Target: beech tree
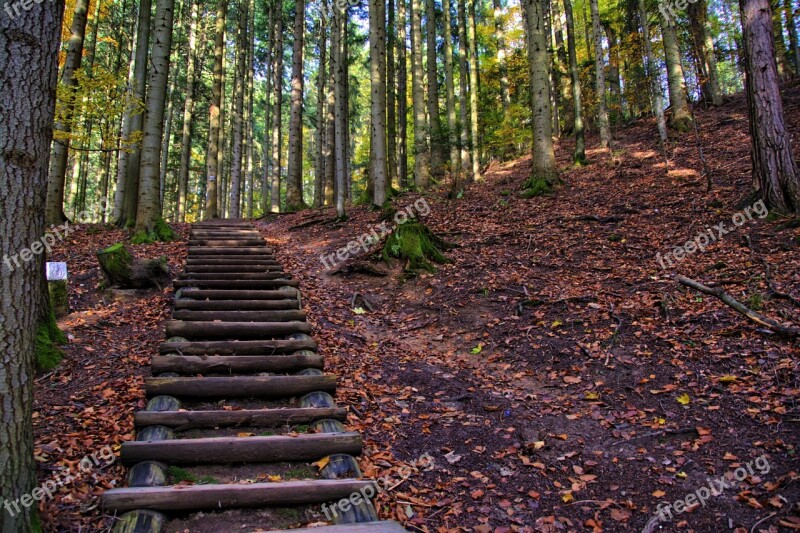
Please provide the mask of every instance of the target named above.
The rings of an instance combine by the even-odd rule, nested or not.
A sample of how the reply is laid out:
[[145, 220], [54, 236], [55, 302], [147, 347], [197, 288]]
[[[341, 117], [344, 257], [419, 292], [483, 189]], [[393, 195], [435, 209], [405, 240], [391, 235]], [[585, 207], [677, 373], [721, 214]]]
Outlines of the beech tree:
[[412, 94], [414, 125], [414, 156], [415, 160], [414, 175], [415, 186], [419, 189], [425, 189], [429, 186], [430, 178], [430, 170], [429, 133], [426, 118], [425, 106], [426, 108], [423, 74], [422, 41], [421, 9], [420, 0], [411, 0], [411, 40]]
[[223, 74], [224, 39], [227, 4], [224, 0], [218, 0], [215, 25], [214, 58], [212, 77], [212, 94], [209, 109], [209, 130], [207, 148], [206, 165], [207, 183], [205, 216], [209, 219], [218, 217], [218, 176], [217, 172], [221, 118], [220, 113], [221, 101], [224, 81]]
[[387, 188], [391, 185], [388, 181], [386, 134], [386, 86], [385, 25], [384, 0], [370, 0], [369, 7], [369, 27], [371, 95], [371, 141], [373, 154], [371, 171], [373, 182], [373, 196], [371, 200], [374, 206], [382, 206], [387, 198]]
[[307, 207], [303, 198], [303, 127], [302, 120], [304, 79], [303, 58], [303, 50], [305, 26], [305, 2], [295, 2], [294, 35], [292, 59], [291, 94], [290, 109], [289, 140], [286, 201], [286, 211], [297, 211]]

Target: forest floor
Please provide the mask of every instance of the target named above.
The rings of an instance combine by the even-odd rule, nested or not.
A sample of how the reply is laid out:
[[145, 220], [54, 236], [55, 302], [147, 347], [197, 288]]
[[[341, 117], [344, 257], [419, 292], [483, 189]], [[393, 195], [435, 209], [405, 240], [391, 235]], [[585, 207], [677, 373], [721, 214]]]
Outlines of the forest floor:
[[[430, 273], [407, 276], [397, 264], [384, 276], [333, 272], [320, 260], [381, 225], [381, 212], [352, 207], [347, 223], [337, 223], [330, 209], [278, 216], [258, 223], [286, 270], [301, 282], [304, 300], [327, 370], [340, 375], [337, 403], [351, 408], [347, 426], [365, 435], [364, 474], [394, 480], [377, 500], [382, 518], [401, 520], [410, 531], [631, 531], [635, 530], [768, 532], [800, 529], [797, 447], [800, 443], [800, 381], [798, 340], [785, 340], [746, 319], [718, 300], [674, 282], [674, 273], [719, 287], [755, 310], [786, 323], [800, 324], [800, 229], [782, 227], [786, 220], [760, 216], [747, 197], [750, 180], [749, 141], [744, 97], [736, 96], [714, 111], [696, 110], [701, 142], [714, 187], [708, 192], [693, 134], [675, 135], [666, 167], [650, 120], [617, 131], [612, 152], [589, 151], [590, 166], [570, 168], [571, 142], [562, 141], [556, 150], [565, 183], [552, 194], [525, 200], [518, 195], [531, 167], [529, 158], [490, 166], [461, 199], [449, 200], [445, 188], [426, 194], [423, 221], [456, 247], [446, 253], [451, 262]], [[60, 323], [72, 337], [63, 366], [37, 380], [35, 426], [41, 479], [107, 444], [132, 439], [132, 412], [143, 405], [142, 377], [162, 335], [172, 290], [153, 291], [131, 301], [103, 303], [93, 251], [124, 237], [116, 230], [89, 235], [85, 228], [53, 256], [70, 261], [72, 314]], [[42, 508], [48, 530], [76, 531], [110, 524], [97, 507], [100, 489], [123, 482], [123, 470], [116, 463], [72, 484]], [[657, 258], [723, 222], [728, 234], [662, 269]], [[186, 247], [177, 243], [134, 248], [140, 257], [168, 254], [174, 273], [180, 269]], [[790, 131], [800, 139], [800, 90], [789, 86], [783, 98]], [[357, 252], [334, 268], [366, 262], [383, 269], [376, 244], [368, 253]], [[398, 471], [428, 453], [436, 465], [402, 480]], [[394, 200], [395, 207], [420, 213], [421, 196], [407, 193]], [[659, 506], [674, 505], [656, 525]], [[748, 206], [753, 219], [736, 226]]]

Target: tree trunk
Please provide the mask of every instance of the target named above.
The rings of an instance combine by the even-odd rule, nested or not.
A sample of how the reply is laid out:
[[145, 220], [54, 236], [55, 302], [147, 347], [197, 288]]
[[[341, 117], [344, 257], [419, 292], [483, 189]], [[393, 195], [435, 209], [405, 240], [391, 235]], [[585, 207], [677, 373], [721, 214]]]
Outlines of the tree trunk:
[[395, 0], [397, 4], [398, 48], [397, 60], [398, 66], [398, 83], [397, 87], [398, 99], [398, 124], [397, 135], [399, 139], [397, 153], [397, 165], [398, 182], [400, 189], [406, 188], [409, 182], [408, 177], [407, 125], [407, 102], [407, 49], [406, 45], [408, 20], [407, 15], [407, 0]]
[[580, 165], [584, 164], [586, 160], [585, 155], [585, 140], [584, 127], [582, 113], [581, 90], [580, 79], [577, 61], [574, 28], [574, 21], [571, 0], [564, 0], [564, 4], [566, 23], [569, 64], [574, 113], [574, 127], [576, 143], [574, 155], [574, 162]]
[[254, 80], [255, 72], [254, 67], [255, 57], [255, 2], [251, 0], [249, 8], [249, 17], [251, 28], [249, 33], [248, 50], [247, 77], [247, 126], [246, 130], [247, 162], [246, 169], [247, 197], [246, 208], [247, 218], [253, 219], [254, 184], [255, 186], [254, 171], [255, 162], [254, 137]]
[[217, 172], [219, 151], [221, 97], [224, 83], [222, 63], [224, 51], [224, 38], [227, 2], [223, 0], [218, 0], [215, 25], [214, 60], [212, 75], [212, 93], [209, 111], [209, 130], [206, 161], [207, 184], [206, 197], [206, 209], [205, 218], [210, 219], [219, 217], [218, 206]]
[[426, 24], [425, 24], [427, 43], [426, 49], [427, 55], [427, 104], [430, 138], [430, 167], [432, 176], [438, 178], [442, 176], [444, 169], [444, 162], [446, 158], [446, 143], [442, 133], [441, 121], [439, 114], [439, 91], [437, 61], [436, 34], [436, 19], [435, 0], [425, 0], [426, 16]]
[[722, 101], [718, 78], [717, 66], [714, 53], [713, 42], [707, 19], [707, 6], [705, 0], [696, 0], [696, 2], [688, 4], [688, 12], [694, 46], [702, 74], [700, 82], [703, 95], [706, 101], [716, 106], [722, 105]]
[[790, 46], [790, 52], [794, 66], [795, 73], [800, 74], [800, 44], [798, 41], [798, 33], [796, 24], [795, 13], [792, 6], [791, 0], [784, 0], [784, 9], [785, 13]]
[[[335, 204], [336, 176], [336, 162], [334, 150], [335, 142], [335, 107], [336, 105], [334, 92], [335, 82], [335, 72], [332, 60], [328, 77], [328, 83], [326, 89], [326, 102], [325, 133], [324, 150], [323, 155], [325, 159], [325, 190], [323, 202], [327, 207]], [[333, 27], [331, 27], [331, 35], [332, 37]]]
[[611, 23], [603, 24], [603, 28], [606, 35], [609, 46], [609, 59], [608, 78], [610, 93], [610, 114], [617, 120], [621, 113], [621, 105], [622, 101], [621, 94], [620, 64], [619, 49], [619, 42], [616, 31]]
[[510, 104], [509, 82], [506, 63], [506, 46], [505, 27], [503, 19], [504, 15], [503, 11], [502, 0], [493, 0], [494, 17], [495, 25], [495, 36], [497, 44], [497, 61], [500, 74], [500, 88], [501, 102], [506, 113]]
[[334, 152], [336, 172], [335, 182], [337, 218], [342, 219], [346, 217], [345, 209], [346, 189], [347, 185], [346, 168], [347, 147], [346, 142], [347, 137], [346, 132], [348, 125], [348, 103], [346, 97], [346, 78], [348, 74], [347, 59], [344, 53], [344, 42], [346, 38], [347, 10], [334, 9], [334, 29], [332, 41], [333, 56], [332, 61], [335, 74], [334, 92], [335, 106], [335, 143]]
[[284, 14], [282, 5], [279, 1], [274, 9], [275, 23], [275, 33], [273, 58], [274, 62], [273, 82], [274, 98], [274, 105], [272, 129], [271, 212], [280, 212], [281, 157], [282, 143], [282, 115], [283, 93], [283, 20]]
[[772, 14], [775, 58], [779, 74], [782, 80], [788, 79], [794, 76], [794, 73], [788, 57], [788, 51], [784, 37], [783, 28], [783, 23], [780, 6], [782, 0], [770, 0]]
[[[53, 142], [53, 162], [47, 187], [46, 214], [46, 220], [48, 224], [59, 224], [66, 219], [63, 208], [64, 200], [64, 192], [70, 139], [64, 139]], [[63, 70], [61, 83], [72, 92], [76, 91], [78, 82], [74, 75], [81, 67], [88, 14], [89, 0], [76, 0], [74, 10], [69, 41]], [[73, 114], [72, 105], [66, 104], [63, 120], [55, 125], [56, 132], [67, 136], [71, 133]]]
[[390, 188], [397, 184], [397, 116], [396, 105], [397, 99], [395, 53], [396, 45], [396, 31], [395, 0], [387, 0], [387, 37], [386, 41], [387, 55], [386, 63], [387, 71], [387, 170], [387, 183]]
[[191, 2], [191, 15], [188, 42], [187, 77], [187, 84], [184, 105], [183, 122], [181, 142], [181, 155], [178, 182], [177, 218], [180, 223], [185, 221], [187, 191], [191, 151], [191, 140], [194, 112], [194, 98], [196, 79], [196, 54], [198, 7], [196, 1]]
[[370, 0], [369, 5], [370, 76], [371, 82], [371, 145], [374, 156], [371, 171], [373, 178], [373, 195], [371, 199], [373, 205], [382, 207], [387, 198], [387, 187], [391, 187], [388, 181], [386, 133], [386, 82], [385, 78], [386, 66], [385, 44], [386, 40], [385, 21], [385, 0]]
[[469, 108], [468, 85], [469, 76], [468, 72], [466, 16], [466, 0], [456, 0], [458, 4], [458, 17], [459, 39], [458, 53], [459, 65], [459, 97], [460, 119], [460, 159], [461, 169], [469, 181], [471, 181], [472, 169], [469, 146], [470, 118], [471, 113]]
[[769, 0], [739, 0], [743, 34], [747, 95], [751, 141], [751, 154], [754, 187], [769, 208], [784, 213], [800, 213], [800, 176], [793, 154], [789, 135], [785, 127], [783, 107], [779, 87], [779, 78], [775, 58], [772, 30], [772, 16]]
[[0, 177], [0, 226], [3, 237], [0, 241], [0, 252], [6, 259], [0, 266], [0, 303], [5, 311], [0, 326], [0, 408], [0, 454], [0, 491], [6, 507], [0, 515], [0, 531], [27, 533], [40, 530], [35, 513], [15, 503], [34, 489], [35, 471], [32, 417], [35, 368], [35, 337], [40, 316], [49, 311], [40, 304], [46, 299], [43, 259], [12, 264], [9, 259], [30, 243], [38, 242], [44, 231], [44, 209], [57, 84], [58, 53], [64, 7], [64, 1], [36, 3], [13, 18], [3, 15], [0, 20], [0, 83], [6, 96], [0, 100]]
[[595, 54], [595, 90], [598, 103], [597, 119], [600, 137], [600, 146], [603, 150], [609, 148], [611, 141], [611, 136], [606, 98], [604, 54], [602, 44], [602, 31], [600, 21], [598, 5], [598, 0], [590, 0], [590, 5], [593, 31], [592, 35]]
[[317, 208], [323, 205], [325, 196], [326, 154], [325, 148], [326, 140], [326, 122], [327, 112], [326, 108], [327, 100], [326, 92], [327, 70], [327, 3], [323, 0], [319, 21], [319, 41], [318, 45], [319, 55], [319, 67], [317, 73], [317, 88], [316, 101], [317, 105], [315, 139], [316, 148], [315, 159], [315, 174], [313, 207]]
[[654, 68], [655, 63], [650, 36], [650, 29], [648, 17], [645, 5], [645, 0], [638, 0], [639, 15], [641, 20], [644, 47], [645, 73], [649, 81], [650, 90], [652, 101], [652, 105], [657, 121], [657, 125], [663, 150], [668, 137], [662, 97], [662, 91], [660, 82]]
[[531, 78], [533, 137], [532, 171], [529, 183], [534, 184], [539, 181], [544, 181], [548, 186], [554, 183], [558, 178], [555, 163], [555, 159], [552, 138], [552, 127], [550, 85], [550, 63], [548, 51], [548, 33], [545, 27], [545, 0], [525, 0], [524, 7], [526, 14], [529, 58]]
[[[261, 183], [261, 215], [264, 216], [270, 211], [270, 198], [269, 191], [272, 145], [271, 147], [272, 134], [270, 125], [272, 118], [272, 83], [273, 79], [269, 69], [273, 65], [274, 57], [272, 46], [266, 46], [266, 65], [269, 66], [265, 74], [264, 87], [265, 102], [264, 105], [264, 134], [262, 150], [263, 155], [262, 157], [263, 161]], [[274, 23], [274, 15], [275, 7], [273, 2], [268, 3], [266, 19], [267, 25], [267, 39], [269, 43], [273, 43], [275, 34]]]
[[444, 41], [443, 45], [445, 76], [446, 102], [446, 109], [448, 133], [448, 142], [450, 150], [450, 172], [453, 184], [451, 192], [457, 195], [461, 190], [460, 169], [457, 136], [457, 126], [455, 104], [454, 71], [453, 66], [452, 25], [451, 4], [450, 0], [443, 0], [443, 13]]
[[153, 234], [156, 224], [161, 219], [161, 209], [159, 193], [159, 173], [161, 144], [163, 132], [164, 114], [169, 68], [169, 60], [172, 37], [174, 0], [157, 0], [153, 36], [153, 47], [150, 59], [151, 69], [148, 79], [148, 92], [146, 104], [147, 111], [141, 155], [141, 170], [136, 225], [136, 231]]
[[660, 18], [667, 71], [671, 113], [669, 125], [679, 131], [687, 131], [691, 125], [691, 116], [689, 110], [683, 69], [681, 63], [681, 55], [675, 25], [672, 17], [663, 12]]
[[248, 35], [249, 0], [244, 0], [239, 3], [239, 19], [236, 45], [237, 53], [236, 78], [236, 88], [234, 94], [234, 103], [233, 120], [234, 118], [230, 194], [230, 216], [235, 219], [240, 217], [241, 182], [243, 162], [244, 114], [244, 93], [246, 88]]
[[286, 198], [286, 210], [291, 212], [307, 208], [303, 196], [303, 134], [302, 119], [304, 82], [303, 67], [303, 50], [305, 26], [305, 2], [296, 2], [294, 24], [294, 37], [292, 57], [292, 68], [288, 160]]
[[430, 180], [430, 154], [428, 146], [428, 132], [425, 108], [425, 97], [423, 72], [421, 11], [421, 0], [411, 0], [411, 44], [412, 66], [412, 94], [414, 125], [414, 154], [415, 158], [414, 181], [416, 188], [420, 190], [428, 189]]
[[478, 69], [479, 71], [479, 59], [477, 51], [476, 16], [475, 0], [466, 0], [467, 4], [467, 32], [469, 75], [469, 88], [470, 110], [471, 117], [470, 122], [470, 136], [472, 172], [469, 179], [474, 182], [481, 179], [480, 170], [480, 153], [478, 104], [479, 82]]

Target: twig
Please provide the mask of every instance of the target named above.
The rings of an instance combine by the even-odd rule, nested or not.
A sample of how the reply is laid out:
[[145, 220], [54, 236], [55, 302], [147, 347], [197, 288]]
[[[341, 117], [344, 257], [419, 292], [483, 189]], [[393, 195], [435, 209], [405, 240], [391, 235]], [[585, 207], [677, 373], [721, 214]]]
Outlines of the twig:
[[775, 287], [771, 279], [771, 272], [770, 267], [765, 258], [762, 261], [765, 267], [765, 279], [767, 286], [773, 295], [779, 298], [787, 300], [794, 304], [796, 307], [800, 307], [800, 301], [789, 294], [778, 291]]
[[677, 274], [674, 279], [681, 284], [717, 298], [727, 305], [757, 324], [768, 328], [780, 335], [789, 338], [794, 338], [800, 336], [800, 330], [793, 328], [785, 327], [773, 319], [756, 312], [746, 307], [720, 288], [712, 288], [693, 280]]
[[750, 533], [754, 532], [756, 527], [767, 520], [768, 520], [773, 517], [778, 513], [774, 512], [757, 521], [750, 529]]
[[627, 440], [620, 441], [612, 445], [613, 446], [621, 445], [648, 438], [669, 435], [678, 435], [696, 432], [696, 428], [688, 428], [671, 429], [667, 429], [650, 432], [632, 437]]
[[652, 533], [658, 526], [660, 522], [660, 517], [657, 513], [647, 522], [641, 533]]

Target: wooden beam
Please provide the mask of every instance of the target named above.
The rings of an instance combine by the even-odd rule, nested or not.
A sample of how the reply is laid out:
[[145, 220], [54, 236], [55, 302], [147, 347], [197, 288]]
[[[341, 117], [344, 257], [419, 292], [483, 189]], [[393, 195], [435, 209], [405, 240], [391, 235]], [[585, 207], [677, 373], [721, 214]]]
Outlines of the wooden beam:
[[184, 272], [189, 273], [217, 273], [232, 272], [236, 273], [241, 272], [266, 272], [283, 271], [282, 265], [250, 265], [228, 264], [218, 264], [194, 265], [190, 264], [185, 266]]
[[189, 289], [181, 291], [180, 299], [211, 300], [268, 300], [297, 299], [299, 294], [298, 290], [279, 289], [267, 290], [230, 290]]
[[191, 272], [185, 272], [180, 275], [178, 279], [191, 280], [264, 280], [287, 279], [291, 276], [282, 271], [270, 271], [268, 272], [230, 273], [216, 272], [199, 273]]
[[271, 530], [270, 533], [295, 533], [305, 531], [315, 533], [408, 533], [398, 522], [392, 521], [373, 521], [364, 523], [339, 525], [307, 528], [275, 530]]
[[299, 282], [295, 280], [281, 279], [275, 279], [273, 280], [173, 280], [173, 286], [178, 288], [185, 287], [200, 287], [210, 289], [223, 289], [257, 290], [278, 288], [284, 286], [290, 286], [295, 287], [299, 286]]
[[212, 356], [157, 355], [152, 357], [151, 368], [154, 374], [173, 372], [186, 375], [207, 374], [249, 373], [266, 372], [280, 373], [297, 371], [302, 369], [317, 368], [321, 369], [324, 365], [322, 356], [316, 354], [310, 355]]
[[316, 391], [336, 391], [336, 375], [330, 374], [322, 376], [236, 376], [214, 377], [158, 377], [145, 379], [145, 389], [147, 396], [170, 395], [179, 397], [206, 398], [240, 398], [247, 397], [270, 398], [283, 398], [301, 395]]
[[175, 353], [185, 355], [227, 355], [254, 356], [287, 353], [306, 349], [315, 351], [319, 345], [313, 340], [297, 340], [276, 339], [272, 340], [238, 341], [205, 341], [171, 342], [160, 343], [159, 350], [161, 354], [170, 354]]
[[206, 411], [185, 411], [160, 413], [141, 411], [134, 414], [134, 426], [160, 425], [177, 429], [175, 431], [196, 428], [243, 426], [258, 427], [274, 427], [289, 424], [305, 424], [323, 419], [346, 420], [346, 410], [342, 408], [281, 408], [276, 409], [226, 411], [222, 410]]
[[177, 320], [192, 321], [212, 321], [235, 322], [272, 322], [295, 321], [306, 321], [306, 312], [301, 310], [292, 310], [223, 311], [214, 310], [208, 311], [182, 310], [176, 310], [173, 314], [173, 319]]
[[266, 245], [263, 239], [249, 238], [216, 238], [204, 237], [202, 238], [191, 238], [188, 242], [188, 246], [192, 249], [195, 247], [249, 247]]
[[198, 255], [223, 255], [227, 254], [248, 255], [255, 255], [270, 254], [274, 253], [274, 250], [265, 246], [238, 246], [228, 247], [206, 246], [197, 246], [189, 248], [189, 256]]
[[167, 338], [175, 336], [198, 340], [203, 339], [228, 339], [232, 338], [243, 339], [261, 339], [279, 337], [295, 333], [307, 333], [311, 331], [311, 325], [306, 322], [296, 321], [259, 323], [249, 322], [191, 322], [173, 320], [166, 322], [166, 334]]
[[299, 303], [294, 296], [290, 299], [272, 300], [191, 300], [183, 298], [174, 301], [174, 310], [209, 311], [259, 311], [299, 309]]

